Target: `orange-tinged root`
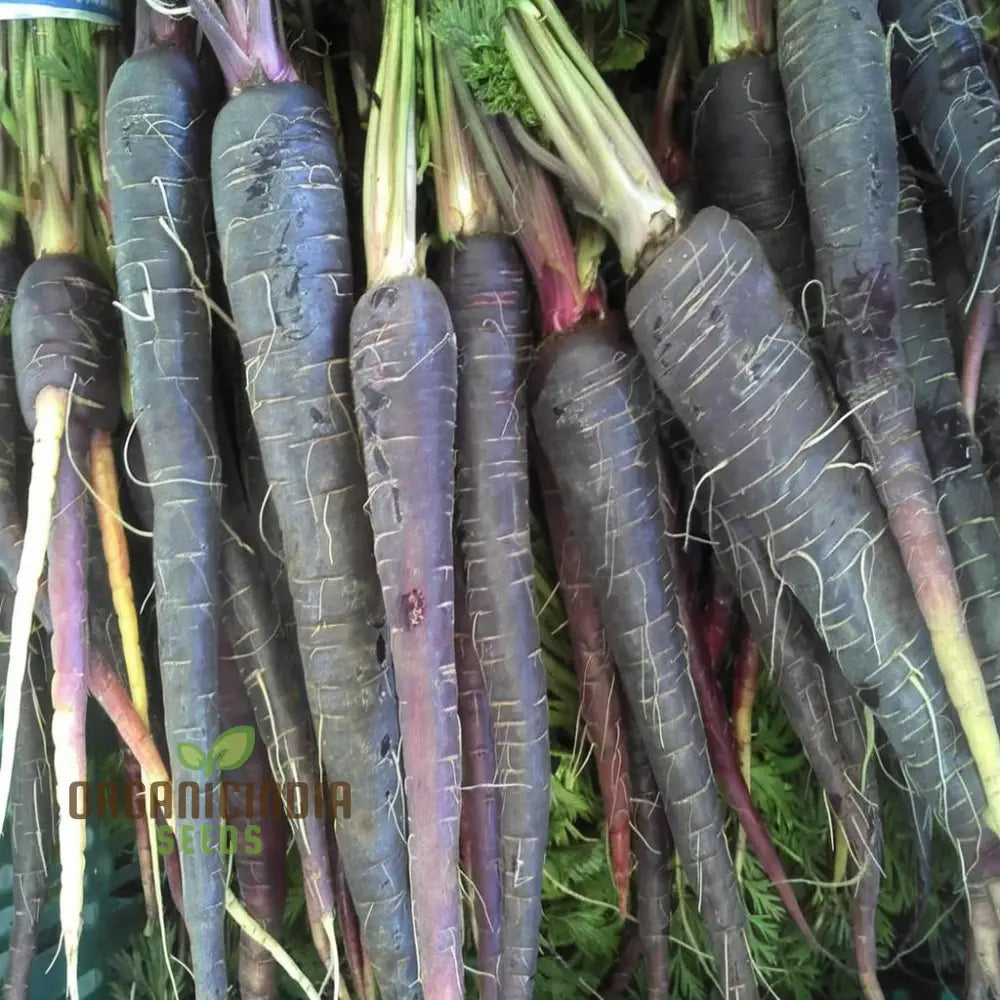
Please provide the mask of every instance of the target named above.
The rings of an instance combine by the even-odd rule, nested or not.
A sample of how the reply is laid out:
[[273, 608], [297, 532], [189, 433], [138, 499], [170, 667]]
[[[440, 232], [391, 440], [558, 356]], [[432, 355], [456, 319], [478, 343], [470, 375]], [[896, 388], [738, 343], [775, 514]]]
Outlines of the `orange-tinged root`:
[[132, 702], [140, 718], [148, 725], [148, 696], [145, 671], [141, 649], [138, 618], [130, 574], [130, 562], [121, 512], [116, 467], [110, 434], [105, 431], [95, 431], [90, 441], [91, 483], [96, 497], [96, 511], [113, 602], [121, 637], [122, 649]]
[[[138, 617], [131, 578], [129, 554], [122, 519], [116, 466], [111, 436], [107, 431], [97, 430], [92, 433], [90, 450], [91, 484], [96, 500], [95, 506], [113, 603], [119, 629], [131, 700], [144, 724], [149, 725], [147, 681], [141, 647]], [[156, 841], [155, 819], [147, 814], [146, 819], [147, 835], [138, 842], [140, 867], [150, 873], [155, 899], [156, 912], [161, 912], [159, 856], [151, 847]], [[141, 780], [146, 783], [146, 776], [142, 773]]]
[[33, 625], [34, 607], [45, 562], [55, 496], [57, 474], [69, 395], [63, 390], [44, 388], [38, 394], [35, 405], [36, 417], [32, 455], [32, 474], [29, 489], [25, 534], [17, 576], [10, 638], [9, 663], [3, 721], [4, 738], [0, 747], [0, 833], [5, 823], [13, 775], [22, 692], [28, 662], [28, 644]]
[[129, 813], [133, 818], [137, 855], [146, 913], [146, 925], [143, 932], [146, 937], [150, 936], [156, 924], [157, 896], [154, 886], [153, 855], [150, 839], [150, 823], [146, 820], [147, 812], [141, 769], [131, 752], [126, 749], [123, 752], [126, 788], [129, 799]]

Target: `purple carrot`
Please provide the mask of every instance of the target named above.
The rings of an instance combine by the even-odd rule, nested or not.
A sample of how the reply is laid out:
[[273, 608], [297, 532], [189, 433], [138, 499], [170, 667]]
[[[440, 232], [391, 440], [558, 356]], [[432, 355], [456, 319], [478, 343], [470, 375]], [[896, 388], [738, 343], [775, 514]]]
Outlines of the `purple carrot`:
[[713, 582], [710, 600], [702, 618], [707, 655], [714, 672], [718, 673], [722, 666], [722, 658], [731, 640], [733, 627], [733, 598], [728, 584], [720, 574], [716, 573]]
[[[244, 763], [223, 773], [220, 787], [222, 820], [220, 839], [224, 852], [235, 851], [237, 877], [243, 905], [265, 930], [275, 937], [280, 929], [287, 895], [285, 855], [287, 832], [284, 813], [263, 802], [262, 790], [272, 777], [263, 741], [256, 738], [253, 709], [246, 692], [230, 646], [223, 639], [219, 652], [219, 713], [222, 732], [238, 727], [253, 734], [253, 748]], [[277, 995], [277, 967], [273, 956], [258, 943], [241, 932], [238, 963], [238, 978], [242, 1000], [273, 1000]]]
[[357, 914], [347, 881], [345, 872], [335, 838], [331, 833], [329, 840], [330, 865], [333, 876], [333, 889], [336, 911], [349, 969], [354, 983], [356, 995], [362, 1000], [375, 1000], [375, 982], [370, 960], [365, 950]]
[[633, 981], [636, 969], [643, 956], [643, 944], [637, 922], [630, 920], [623, 924], [618, 953], [614, 963], [602, 982], [598, 990], [601, 1000], [624, 1000]]
[[86, 780], [87, 637], [87, 494], [76, 469], [88, 474], [87, 429], [74, 421], [69, 424], [57, 475], [54, 511], [48, 554], [49, 565], [61, 568], [50, 580], [50, 600], [54, 627], [51, 645], [53, 666], [52, 689], [52, 729], [53, 761], [58, 809], [58, 838], [61, 867], [59, 908], [61, 929], [65, 940], [69, 996], [76, 998], [78, 949], [83, 927], [86, 827], [85, 819], [72, 817], [70, 807], [71, 785]]
[[535, 455], [535, 464], [540, 480], [547, 524], [568, 622], [574, 663], [580, 689], [580, 710], [588, 738], [595, 749], [598, 781], [605, 812], [612, 875], [618, 895], [620, 913], [627, 913], [627, 898], [631, 864], [631, 838], [629, 805], [632, 795], [628, 755], [623, 726], [621, 688], [594, 593], [582, 563], [582, 554], [572, 532], [550, 465], [539, 448]]
[[647, 971], [648, 1000], [669, 1000], [669, 933], [672, 908], [672, 879], [669, 865], [673, 850], [673, 842], [662, 798], [638, 728], [627, 710], [626, 726], [632, 777], [632, 814], [635, 831], [633, 839], [636, 861], [635, 885], [636, 895], [636, 914]]
[[461, 728], [463, 776], [460, 834], [462, 863], [471, 884], [474, 905], [479, 995], [480, 1000], [496, 1000], [500, 997], [499, 967], [501, 952], [501, 919], [500, 798], [497, 786], [497, 768], [486, 679], [472, 640], [473, 620], [470, 614], [467, 585], [459, 565], [456, 561], [455, 635], [459, 717]]
[[[696, 690], [707, 737], [712, 767], [723, 793], [736, 814], [752, 848], [795, 924], [812, 945], [817, 946], [816, 939], [792, 889], [764, 821], [753, 804], [749, 789], [743, 776], [725, 699], [719, 681], [708, 658], [704, 636], [694, 625], [697, 619], [694, 589], [684, 554], [678, 550], [678, 588], [681, 608], [687, 622], [690, 639], [690, 654], [691, 674]], [[679, 532], [684, 527], [675, 521], [674, 530]]]

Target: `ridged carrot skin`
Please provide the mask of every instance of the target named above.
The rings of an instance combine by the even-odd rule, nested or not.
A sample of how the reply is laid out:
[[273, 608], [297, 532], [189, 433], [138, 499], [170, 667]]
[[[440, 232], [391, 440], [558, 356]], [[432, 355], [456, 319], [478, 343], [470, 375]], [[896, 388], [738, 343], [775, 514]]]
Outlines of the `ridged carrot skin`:
[[247, 86], [226, 104], [215, 121], [212, 152], [213, 200], [226, 286], [244, 360], [250, 407], [280, 528], [309, 699], [326, 776], [352, 785], [352, 818], [337, 824], [336, 836], [370, 956], [384, 1000], [417, 997], [417, 970], [398, 773], [399, 725], [390, 667], [385, 656], [385, 620], [368, 519], [363, 461], [354, 425], [348, 360], [353, 281], [341, 177], [333, 125], [322, 95], [302, 83]]
[[[225, 430], [220, 431], [224, 482], [222, 515], [227, 528], [221, 542], [220, 623], [251, 706], [255, 723], [266, 750], [273, 779], [285, 785], [296, 782], [315, 789], [321, 780], [316, 738], [308, 708], [302, 666], [294, 636], [288, 636], [273, 585], [269, 587], [259, 550], [253, 546], [253, 519], [238, 480], [231, 440]], [[330, 943], [327, 938], [335, 913], [327, 817], [311, 809], [305, 816], [289, 817], [301, 861], [304, 893], [314, 943], [322, 961], [329, 961]]]
[[[18, 409], [10, 326], [11, 316], [17, 285], [24, 271], [24, 264], [11, 251], [0, 249], [0, 425], [3, 429], [0, 439], [0, 571], [12, 588], [16, 579], [24, 533], [24, 526], [18, 503], [16, 474], [20, 435], [27, 432]], [[47, 625], [51, 625], [45, 592], [40, 589], [39, 608]]]
[[[22, 416], [35, 438], [33, 461], [59, 459], [54, 467], [34, 465], [28, 499], [41, 487], [53, 513], [49, 529], [47, 562], [61, 571], [52, 578], [50, 594], [53, 622], [52, 736], [61, 862], [60, 915], [66, 949], [68, 990], [73, 999], [79, 995], [77, 968], [80, 935], [82, 931], [86, 825], [69, 813], [71, 783], [86, 780], [85, 726], [87, 699], [87, 497], [81, 477], [89, 475], [89, 442], [92, 430], [112, 431], [120, 416], [117, 376], [119, 328], [111, 291], [98, 269], [79, 255], [66, 253], [43, 256], [30, 265], [20, 280], [11, 319], [12, 344], [18, 400]], [[7, 725], [9, 700], [22, 675], [9, 679], [5, 709], [5, 759], [17, 727]], [[11, 650], [11, 675], [24, 666], [13, 663], [19, 652], [17, 601], [15, 597]], [[27, 549], [25, 544], [16, 582], [21, 594]], [[47, 427], [58, 418], [65, 426]]]
[[620, 911], [626, 912], [628, 888], [632, 864], [630, 804], [632, 799], [631, 775], [623, 722], [623, 693], [595, 594], [583, 566], [583, 556], [570, 528], [568, 516], [550, 467], [539, 448], [534, 463], [541, 488], [546, 520], [569, 630], [574, 663], [580, 691], [580, 714], [596, 754], [596, 767], [606, 820], [611, 872], [618, 894]]
[[[770, 558], [784, 582], [809, 615], [850, 682], [875, 713], [913, 784], [945, 820], [964, 854], [968, 870], [989, 871], [1000, 846], [996, 836], [981, 826], [987, 803], [967, 745], [956, 720], [932, 651], [930, 638], [898, 550], [887, 531], [885, 515], [850, 436], [830, 398], [828, 386], [810, 352], [804, 330], [776, 282], [757, 241], [743, 225], [714, 207], [699, 212], [683, 239], [667, 250], [629, 293], [629, 324], [658, 384], [691, 434], [717, 488], [712, 506], [724, 520], [731, 514], [745, 518], [748, 532], [770, 543]], [[725, 297], [706, 294], [705, 273], [715, 286], [727, 288]], [[869, 584], [872, 567], [879, 567], [878, 587]], [[705, 418], [705, 414], [731, 414], [725, 421]], [[787, 498], [797, 498], [794, 515]]]
[[665, 505], [667, 485], [659, 446], [653, 388], [644, 364], [613, 321], [604, 320], [543, 341], [532, 377], [532, 414], [538, 437], [555, 475], [596, 592], [616, 663], [653, 767], [687, 879], [698, 888], [699, 907], [715, 954], [718, 980], [727, 984], [730, 1000], [750, 1000], [759, 996], [745, 932], [746, 915], [738, 889], [688, 659], [688, 640], [676, 593], [676, 573]]
[[473, 622], [469, 610], [467, 585], [458, 555], [456, 561], [455, 615], [456, 668], [462, 755], [462, 795], [460, 825], [460, 850], [462, 866], [473, 887], [473, 911], [476, 924], [475, 938], [478, 964], [478, 1000], [497, 1000], [501, 996], [499, 974], [501, 955], [502, 888], [501, 881], [500, 824], [501, 808], [487, 682], [473, 643]]
[[750, 55], [707, 66], [699, 75], [692, 95], [693, 113], [692, 158], [701, 206], [716, 205], [740, 220], [757, 236], [790, 302], [800, 310], [803, 286], [814, 276], [808, 214], [776, 58], [772, 56]]
[[966, 269], [973, 275], [984, 269], [980, 289], [995, 290], [1000, 277], [1000, 247], [994, 221], [1000, 189], [1000, 166], [989, 151], [1000, 136], [1000, 99], [983, 50], [980, 35], [962, 0], [884, 0], [883, 18], [899, 25], [892, 35], [893, 53], [899, 105], [941, 181], [947, 186], [958, 221], [958, 231], [964, 253]]
[[515, 242], [504, 235], [482, 234], [462, 239], [460, 246], [450, 245], [443, 256], [441, 285], [454, 325], [458, 354], [457, 449], [455, 491], [457, 536], [464, 564], [474, 652], [481, 665], [489, 699], [501, 805], [500, 826], [503, 900], [499, 986], [505, 1000], [531, 998], [539, 948], [544, 860], [550, 803], [547, 689], [534, 604], [534, 575], [529, 536], [530, 520], [525, 386], [533, 344], [528, 283]]
[[462, 953], [463, 927], [459, 874], [461, 758], [454, 634], [454, 457], [457, 404], [457, 354], [455, 333], [444, 296], [435, 285], [423, 277], [405, 276], [371, 287], [360, 299], [351, 320], [351, 370], [357, 419], [363, 444], [375, 552], [388, 626], [398, 700], [410, 862], [410, 881], [421, 985], [425, 996], [441, 1000], [459, 1000], [464, 992]]
[[[217, 619], [220, 531], [221, 469], [212, 402], [211, 325], [203, 287], [208, 275], [207, 225], [210, 221], [208, 170], [211, 110], [206, 104], [210, 91], [193, 56], [171, 46], [157, 45], [126, 60], [115, 75], [106, 101], [108, 192], [115, 244], [114, 259], [129, 355], [131, 391], [154, 507], [153, 547], [160, 670], [165, 691], [184, 691], [185, 697], [163, 699], [171, 769], [175, 781], [206, 782], [205, 776], [185, 766], [176, 749], [182, 741], [208, 748], [218, 734], [218, 634]], [[199, 998], [225, 995], [223, 862], [216, 851], [180, 853], [193, 964]], [[191, 818], [195, 837], [218, 843], [218, 818]]]
[[870, 473], [929, 636], [948, 699], [953, 707], [988, 802], [982, 820], [1000, 836], [1000, 733], [989, 707], [979, 661], [966, 625], [954, 565], [914, 407], [914, 396], [899, 340], [899, 290], [897, 250], [899, 181], [894, 114], [887, 78], [888, 50], [876, 0], [779, 0], [776, 24], [779, 64], [809, 207], [817, 275], [825, 294], [824, 332], [835, 383], [871, 468]]
[[[255, 729], [254, 747], [245, 764], [221, 774], [221, 780], [228, 784], [222, 819], [236, 833], [227, 833], [228, 847], [234, 851], [241, 899], [247, 910], [269, 934], [279, 935], [287, 897], [287, 888], [285, 855], [288, 830], [283, 816], [268, 806], [262, 809], [261, 796], [266, 783], [272, 779], [264, 744]], [[241, 1000], [273, 1000], [277, 995], [277, 965], [268, 951], [245, 934], [240, 935], [238, 974]], [[254, 714], [231, 648], [224, 639], [220, 646], [219, 669], [219, 698], [220, 720], [223, 730], [238, 726], [254, 726]]]
[[914, 384], [916, 414], [935, 484], [941, 516], [947, 530], [971, 638], [978, 654], [995, 719], [1000, 717], [1000, 534], [983, 465], [982, 450], [963, 408], [960, 384], [953, 367], [945, 314], [935, 285], [928, 254], [926, 231], [921, 210], [923, 199], [911, 170], [907, 167], [901, 174], [899, 229], [901, 289], [899, 322], [903, 349]]

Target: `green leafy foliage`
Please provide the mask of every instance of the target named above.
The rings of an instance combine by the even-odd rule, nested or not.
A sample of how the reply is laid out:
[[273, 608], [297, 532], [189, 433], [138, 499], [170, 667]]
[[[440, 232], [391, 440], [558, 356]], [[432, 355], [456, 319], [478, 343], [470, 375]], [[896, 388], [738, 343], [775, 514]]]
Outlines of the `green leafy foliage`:
[[502, 38], [502, 23], [507, 4], [505, 0], [485, 0], [481, 3], [464, 0], [433, 0], [429, 22], [431, 30], [453, 54], [463, 77], [488, 113], [513, 115], [531, 127], [538, 124], [538, 117], [511, 66]]
[[38, 67], [41, 74], [55, 83], [64, 93], [73, 98], [74, 112], [74, 137], [86, 154], [98, 147], [100, 130], [100, 107], [98, 62], [95, 36], [99, 28], [85, 21], [56, 19], [52, 21], [57, 52], [44, 55], [39, 60]]
[[[834, 852], [830, 812], [770, 680], [765, 673], [755, 707], [751, 792], [795, 887], [796, 894], [827, 956], [818, 955], [795, 927], [752, 852], [740, 872], [751, 950], [769, 994], [784, 1000], [810, 1000], [819, 995], [856, 996], [858, 991], [854, 975], [850, 885], [833, 886]], [[536, 525], [534, 544], [543, 657], [548, 671], [553, 764], [552, 801], [543, 914], [543, 954], [540, 960], [538, 996], [552, 1000], [591, 994], [613, 963], [621, 932], [602, 827], [603, 817], [595, 771], [578, 724], [579, 702], [564, 613], [544, 535]], [[928, 975], [962, 966], [965, 917], [954, 851], [942, 835], [935, 842], [932, 888], [920, 927], [912, 928], [916, 897], [915, 873], [917, 869], [910, 806], [897, 774], [881, 780], [885, 842], [884, 872], [876, 925], [880, 960], [886, 967], [902, 967]], [[675, 883], [679, 886], [672, 915], [671, 996], [683, 1000], [702, 1000], [709, 993], [715, 966], [694, 895], [674, 861]], [[727, 830], [732, 850], [737, 837], [737, 820], [730, 815]], [[910, 950], [929, 959], [917, 970]], [[895, 954], [906, 943], [907, 955]]]

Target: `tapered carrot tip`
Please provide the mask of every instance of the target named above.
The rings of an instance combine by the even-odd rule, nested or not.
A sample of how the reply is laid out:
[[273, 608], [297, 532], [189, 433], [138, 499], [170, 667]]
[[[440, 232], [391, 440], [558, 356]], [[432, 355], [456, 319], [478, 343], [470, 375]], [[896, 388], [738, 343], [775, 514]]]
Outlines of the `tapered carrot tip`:
[[313, 943], [317, 954], [324, 966], [328, 966], [330, 959], [330, 944], [325, 919], [321, 916], [310, 915], [309, 924]]
[[131, 814], [134, 818], [133, 822], [137, 854], [146, 912], [146, 925], [143, 932], [146, 937], [151, 936], [157, 922], [157, 907], [153, 867], [152, 844], [141, 775], [141, 770], [131, 753], [126, 752], [124, 756], [125, 775], [129, 790]]
[[619, 912], [623, 917], [627, 916], [631, 862], [631, 849], [630, 828], [627, 819], [623, 827], [617, 823], [609, 829], [609, 851], [613, 876], [613, 881], [617, 891]]
[[[1000, 996], [1000, 920], [994, 907], [996, 901], [978, 896], [971, 901], [970, 908], [971, 933], [973, 948], [984, 978], [989, 985], [993, 996]], [[991, 887], [991, 894], [996, 896], [996, 891]]]
[[865, 1000], [885, 1000], [883, 992], [879, 983], [877, 977], [874, 973], [864, 973], [859, 975], [859, 981]]
[[37, 394], [32, 456], [32, 473], [29, 487], [26, 524], [20, 563], [18, 568], [10, 634], [8, 669], [3, 718], [4, 739], [0, 745], [0, 833], [6, 818], [13, 775], [23, 687], [27, 668], [29, 639], [32, 631], [34, 610], [45, 559], [52, 520], [61, 447], [68, 397], [66, 391], [44, 388]]
[[978, 392], [983, 356], [992, 332], [994, 321], [994, 308], [993, 293], [982, 292], [977, 295], [969, 321], [966, 341], [963, 353], [963, 360], [961, 376], [961, 388], [963, 406], [971, 426], [975, 425]]

